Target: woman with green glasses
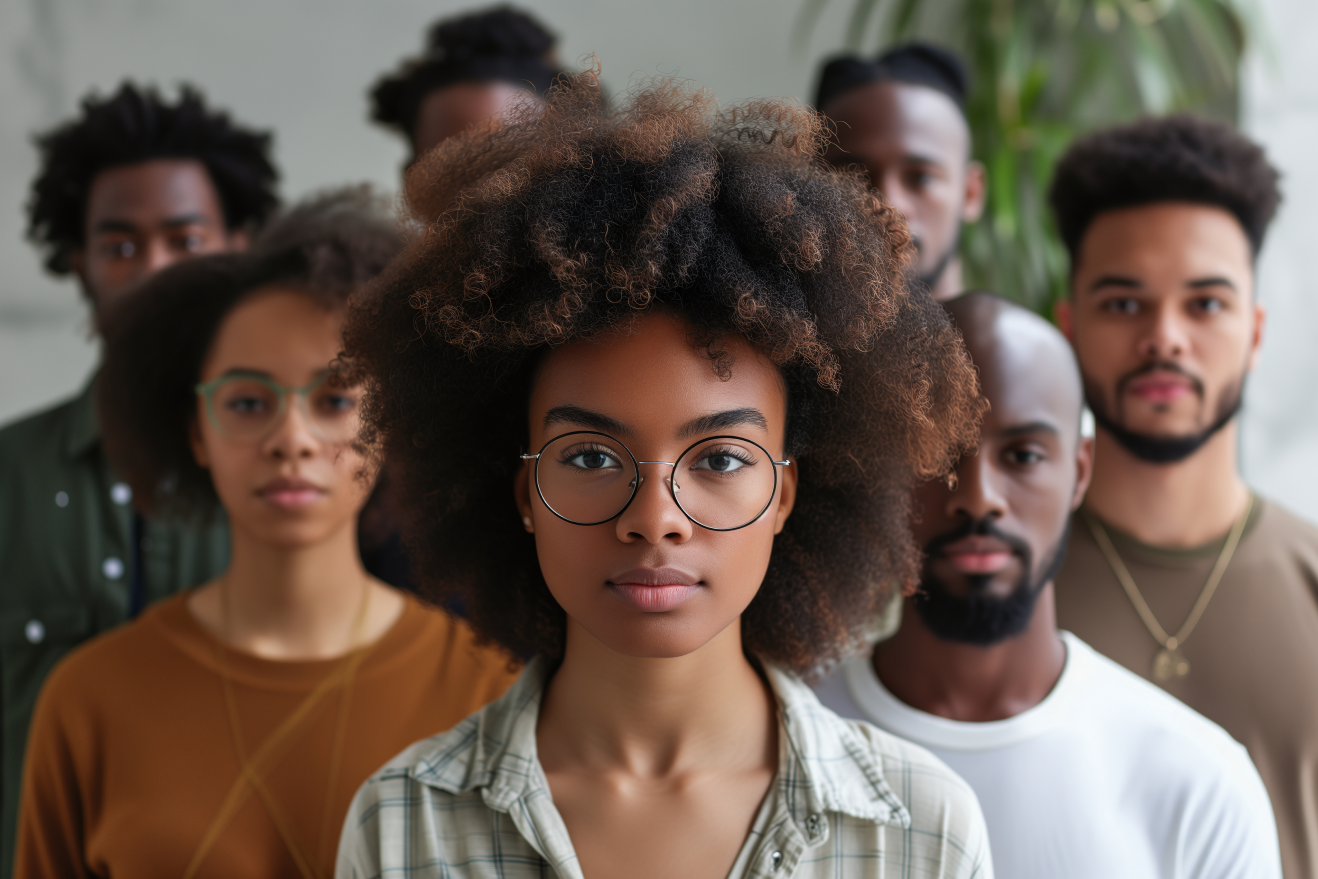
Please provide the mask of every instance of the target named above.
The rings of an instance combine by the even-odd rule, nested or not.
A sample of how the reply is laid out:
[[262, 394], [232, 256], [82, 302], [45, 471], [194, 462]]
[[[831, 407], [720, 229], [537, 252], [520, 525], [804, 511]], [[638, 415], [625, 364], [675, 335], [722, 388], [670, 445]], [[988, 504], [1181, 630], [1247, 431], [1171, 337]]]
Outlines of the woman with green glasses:
[[337, 871], [340, 879], [436, 876], [495, 878], [990, 877], [985, 823], [970, 788], [926, 751], [825, 710], [800, 678], [839, 658], [888, 598], [889, 584], [914, 586], [919, 560], [907, 527], [912, 484], [944, 473], [976, 432], [980, 403], [972, 368], [944, 313], [926, 292], [906, 288], [901, 271], [910, 246], [904, 222], [859, 180], [824, 167], [822, 123], [802, 108], [768, 101], [716, 114], [708, 97], [662, 82], [613, 115], [601, 109], [590, 77], [551, 90], [543, 112], [446, 141], [412, 167], [406, 195], [425, 231], [352, 311], [346, 335], [348, 360], [368, 382], [368, 432], [398, 473], [419, 553], [417, 573], [438, 598], [459, 597], [476, 632], [533, 661], [507, 695], [451, 730], [405, 750], [363, 785], [346, 820]]
[[313, 199], [274, 223], [247, 254], [197, 259], [160, 273], [105, 321], [106, 354], [97, 385], [106, 447], [139, 506], [155, 515], [196, 516], [221, 505], [233, 535], [230, 565], [217, 580], [150, 607], [139, 619], [73, 652], [48, 678], [37, 707], [27, 755], [16, 876], [330, 877], [339, 831], [352, 793], [368, 774], [413, 739], [441, 731], [503, 692], [512, 679], [506, 656], [476, 645], [467, 625], [368, 576], [359, 557], [356, 526], [376, 469], [357, 449], [362, 391], [333, 377], [348, 297], [381, 271], [403, 244], [388, 209], [360, 189]]

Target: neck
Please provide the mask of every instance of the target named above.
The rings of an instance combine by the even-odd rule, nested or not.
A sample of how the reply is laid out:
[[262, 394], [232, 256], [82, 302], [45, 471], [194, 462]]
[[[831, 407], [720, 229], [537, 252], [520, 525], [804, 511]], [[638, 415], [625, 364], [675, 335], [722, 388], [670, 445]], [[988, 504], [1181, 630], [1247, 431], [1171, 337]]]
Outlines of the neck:
[[739, 619], [695, 653], [673, 658], [627, 657], [612, 651], [570, 619], [564, 659], [547, 688], [536, 732], [540, 759], [548, 773], [571, 768], [620, 771], [644, 777], [666, 777], [715, 768], [722, 771], [745, 765], [777, 766], [777, 728], [775, 699], [742, 652]]
[[899, 632], [876, 647], [873, 657], [875, 671], [886, 688], [902, 702], [927, 713], [957, 721], [986, 722], [1010, 718], [1039, 704], [1056, 685], [1065, 664], [1065, 648], [1056, 628], [1053, 587], [1049, 582], [1038, 597], [1031, 622], [1023, 633], [1000, 643], [984, 647], [941, 640], [925, 627], [910, 597], [906, 600]]
[[961, 261], [958, 255], [949, 261], [931, 288], [931, 292], [935, 300], [942, 301], [950, 300], [964, 292]]
[[[310, 545], [293, 547], [273, 545], [236, 525], [231, 531], [232, 547], [230, 565], [221, 577], [194, 593], [188, 604], [194, 616], [217, 637], [234, 648], [269, 659], [300, 660], [334, 658], [381, 635], [402, 610], [401, 598], [366, 574], [358, 553], [354, 518], [326, 539]], [[361, 618], [364, 604], [370, 613]]]
[[1145, 543], [1170, 548], [1195, 547], [1215, 540], [1227, 533], [1247, 502], [1249, 491], [1240, 476], [1237, 463], [1238, 421], [1232, 421], [1187, 459], [1171, 464], [1152, 464], [1130, 454], [1106, 429], [1097, 429], [1094, 474], [1085, 502], [1103, 521]]

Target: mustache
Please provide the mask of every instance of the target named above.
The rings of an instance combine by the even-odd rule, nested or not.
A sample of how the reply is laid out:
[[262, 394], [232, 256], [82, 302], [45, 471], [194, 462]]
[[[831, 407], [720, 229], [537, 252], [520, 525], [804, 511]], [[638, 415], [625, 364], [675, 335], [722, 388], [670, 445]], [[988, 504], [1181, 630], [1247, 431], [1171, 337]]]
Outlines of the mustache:
[[1195, 394], [1202, 400], [1205, 393], [1202, 381], [1178, 364], [1171, 361], [1157, 360], [1152, 361], [1125, 375], [1118, 381], [1116, 390], [1119, 397], [1124, 394], [1129, 384], [1133, 381], [1141, 377], [1154, 372], [1170, 372], [1180, 375], [1189, 381]]
[[927, 558], [931, 558], [939, 553], [946, 546], [967, 537], [973, 536], [994, 538], [1009, 546], [1016, 555], [1028, 561], [1031, 553], [1028, 545], [1024, 539], [1001, 530], [991, 518], [973, 519], [966, 518], [958, 528], [932, 538], [924, 547]]

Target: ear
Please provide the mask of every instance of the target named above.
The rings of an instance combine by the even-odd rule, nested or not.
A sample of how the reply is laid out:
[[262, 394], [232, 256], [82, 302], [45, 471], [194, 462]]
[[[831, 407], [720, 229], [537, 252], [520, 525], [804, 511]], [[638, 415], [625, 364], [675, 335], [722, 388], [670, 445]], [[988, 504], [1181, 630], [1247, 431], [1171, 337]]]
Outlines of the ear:
[[531, 460], [523, 460], [522, 467], [515, 473], [513, 489], [515, 502], [524, 525], [529, 522], [526, 526], [528, 531], [533, 532], [534, 526], [533, 505], [531, 501], [531, 486], [533, 478], [532, 466], [535, 462]]
[[1072, 302], [1068, 299], [1060, 299], [1054, 303], [1054, 317], [1056, 325], [1069, 342], [1074, 343]]
[[69, 267], [76, 277], [83, 293], [95, 305], [95, 296], [90, 285], [86, 270], [86, 249], [79, 248], [70, 252], [68, 256]]
[[1094, 439], [1090, 437], [1080, 437], [1076, 453], [1076, 483], [1071, 504], [1071, 511], [1074, 512], [1082, 504], [1093, 475], [1094, 451]]
[[194, 416], [189, 422], [188, 431], [190, 444], [194, 458], [199, 467], [209, 470], [210, 464], [206, 448], [202, 439], [198, 417]]
[[780, 467], [775, 466], [779, 471], [779, 497], [777, 509], [775, 515], [774, 534], [780, 534], [794, 507], [796, 493], [798, 481], [798, 467], [797, 462], [789, 457], [790, 464]]
[[985, 206], [986, 196], [986, 173], [985, 166], [979, 161], [973, 160], [967, 163], [966, 172], [964, 198], [961, 216], [962, 222], [971, 223], [976, 222], [981, 216]]
[[1257, 302], [1253, 304], [1254, 314], [1254, 325], [1250, 351], [1247, 360], [1247, 370], [1252, 372], [1256, 367], [1264, 331], [1266, 319], [1266, 308], [1263, 304]]

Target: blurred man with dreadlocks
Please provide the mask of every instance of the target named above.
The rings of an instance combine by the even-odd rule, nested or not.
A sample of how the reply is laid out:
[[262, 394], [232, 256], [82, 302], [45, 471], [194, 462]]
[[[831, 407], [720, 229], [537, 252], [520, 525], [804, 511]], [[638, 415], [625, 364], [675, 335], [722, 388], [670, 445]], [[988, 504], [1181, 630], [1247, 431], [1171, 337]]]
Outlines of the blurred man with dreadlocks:
[[[229, 537], [222, 515], [190, 525], [145, 520], [133, 513], [131, 489], [117, 477], [102, 448], [92, 378], [77, 397], [0, 429], [0, 696], [0, 873], [9, 876], [24, 748], [34, 700], [49, 669], [74, 646], [136, 614], [146, 603], [208, 579], [225, 567]], [[226, 114], [209, 109], [198, 92], [184, 86], [175, 102], [126, 82], [111, 98], [87, 97], [79, 118], [35, 138], [41, 161], [28, 204], [28, 237], [44, 254], [46, 268], [58, 276], [74, 275], [90, 305], [95, 328], [112, 305], [143, 279], [166, 266], [197, 255], [245, 248], [249, 233], [278, 206], [269, 135], [235, 125]]]
[[836, 124], [836, 137], [827, 159], [838, 167], [860, 167], [887, 202], [899, 210], [907, 220], [918, 255], [910, 273], [942, 301], [958, 295], [963, 289], [958, 248], [962, 224], [977, 221], [985, 204], [985, 169], [971, 157], [971, 133], [963, 110], [968, 90], [967, 74], [959, 58], [938, 46], [913, 43], [892, 49], [873, 60], [848, 55], [831, 59], [821, 70], [814, 107]]

